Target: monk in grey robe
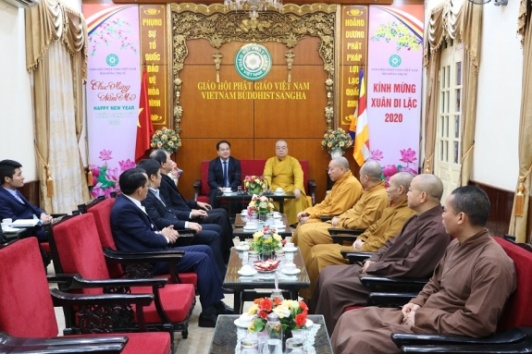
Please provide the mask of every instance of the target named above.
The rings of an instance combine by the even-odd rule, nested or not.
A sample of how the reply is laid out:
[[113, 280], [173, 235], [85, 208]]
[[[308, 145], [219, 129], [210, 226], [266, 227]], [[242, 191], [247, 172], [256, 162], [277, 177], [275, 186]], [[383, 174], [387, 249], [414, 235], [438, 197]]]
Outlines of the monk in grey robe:
[[481, 337], [494, 334], [505, 303], [516, 287], [516, 278], [513, 262], [493, 239], [485, 228], [490, 208], [488, 196], [480, 189], [472, 186], [465, 186], [457, 189], [448, 197], [443, 214], [443, 223], [447, 232], [456, 238], [450, 244], [429, 282], [418, 295], [401, 309], [391, 309], [371, 307], [347, 312], [341, 316], [332, 336], [332, 342], [335, 354], [350, 353], [401, 353], [391, 339], [391, 334], [395, 332], [408, 333], [465, 335], [475, 337]]
[[315, 313], [324, 315], [328, 331], [332, 333], [339, 318], [346, 307], [354, 305], [366, 305], [369, 289], [362, 284], [359, 275], [370, 275], [411, 278], [429, 277], [441, 258], [450, 240], [442, 224], [440, 199], [443, 192], [443, 185], [439, 178], [431, 174], [423, 174], [417, 176], [412, 180], [408, 194], [408, 206], [415, 211], [417, 215], [408, 220], [397, 237], [389, 241], [361, 266], [357, 265], [337, 265], [325, 267], [320, 274], [317, 287], [313, 294], [311, 305], [311, 310]]

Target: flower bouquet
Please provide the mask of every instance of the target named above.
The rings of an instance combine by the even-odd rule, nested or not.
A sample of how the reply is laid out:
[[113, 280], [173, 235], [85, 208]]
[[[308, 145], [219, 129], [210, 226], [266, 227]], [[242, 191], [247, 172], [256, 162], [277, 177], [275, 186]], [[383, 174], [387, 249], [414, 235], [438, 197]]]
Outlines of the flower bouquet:
[[173, 130], [165, 127], [160, 130], [157, 130], [154, 134], [151, 139], [151, 147], [154, 148], [163, 149], [172, 153], [178, 150], [181, 145], [181, 142], [177, 133]]
[[329, 130], [324, 134], [321, 145], [322, 150], [326, 150], [329, 152], [340, 151], [342, 152], [349, 148], [353, 145], [353, 142], [350, 135], [341, 128], [338, 128], [334, 130]]
[[248, 212], [248, 215], [253, 215], [251, 214], [256, 213], [259, 215], [266, 215], [271, 213], [274, 209], [274, 205], [271, 199], [264, 196], [259, 196], [254, 194], [247, 208]]
[[248, 314], [257, 316], [251, 323], [248, 328], [249, 331], [254, 332], [259, 332], [265, 329], [268, 315], [273, 312], [279, 316], [281, 323], [283, 332], [285, 332], [300, 329], [304, 327], [307, 319], [308, 307], [304, 301], [286, 300], [282, 300], [275, 296], [274, 299], [266, 298], [259, 298], [254, 300], [254, 303], [248, 311]]
[[277, 233], [275, 229], [265, 227], [263, 230], [255, 232], [253, 235], [253, 240], [251, 244], [251, 250], [258, 252], [259, 254], [266, 255], [266, 254], [271, 256], [274, 250], [282, 248], [282, 237]]
[[261, 194], [265, 186], [265, 183], [262, 177], [263, 176], [257, 176], [254, 175], [250, 176], [246, 176], [244, 179], [244, 186], [249, 193], [252, 194]]

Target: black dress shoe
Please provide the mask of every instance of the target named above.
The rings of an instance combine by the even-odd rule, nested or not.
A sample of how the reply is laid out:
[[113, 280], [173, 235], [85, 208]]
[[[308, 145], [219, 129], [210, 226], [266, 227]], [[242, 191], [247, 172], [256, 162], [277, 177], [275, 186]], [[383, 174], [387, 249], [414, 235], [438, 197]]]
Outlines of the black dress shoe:
[[211, 328], [215, 327], [217, 318], [217, 314], [215, 313], [210, 313], [206, 314], [202, 312], [199, 317], [198, 326], [201, 327], [211, 327]]
[[218, 314], [222, 314], [226, 315], [230, 314], [234, 314], [234, 309], [226, 305], [223, 301], [220, 301], [214, 305], [215, 308]]

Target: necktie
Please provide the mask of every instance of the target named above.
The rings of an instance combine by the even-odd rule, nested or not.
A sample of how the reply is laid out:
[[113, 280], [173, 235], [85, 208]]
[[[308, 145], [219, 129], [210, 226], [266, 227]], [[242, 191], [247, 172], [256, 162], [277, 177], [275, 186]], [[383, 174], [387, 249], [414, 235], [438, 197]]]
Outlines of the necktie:
[[14, 195], [17, 200], [22, 204], [26, 204], [25, 203], [18, 193], [20, 192], [17, 191], [16, 190]]
[[223, 173], [224, 187], [229, 187], [229, 183], [227, 167], [227, 161], [223, 161]]

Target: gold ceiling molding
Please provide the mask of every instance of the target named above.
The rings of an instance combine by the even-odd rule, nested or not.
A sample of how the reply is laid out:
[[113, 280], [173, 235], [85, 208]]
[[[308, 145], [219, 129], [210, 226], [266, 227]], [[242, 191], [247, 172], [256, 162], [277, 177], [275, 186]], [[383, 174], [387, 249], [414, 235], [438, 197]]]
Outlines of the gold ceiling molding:
[[301, 5], [287, 4], [283, 6], [281, 11], [261, 11], [257, 19], [251, 19], [247, 10], [237, 11], [229, 10], [222, 4], [207, 5], [190, 3], [173, 3], [170, 5], [172, 25], [174, 126], [178, 132], [183, 112], [180, 100], [182, 82], [179, 75], [184, 66], [184, 61], [188, 54], [187, 41], [195, 39], [207, 39], [212, 47], [218, 49], [224, 44], [235, 41], [244, 42], [275, 42], [282, 43], [289, 49], [294, 48], [300, 40], [308, 36], [318, 37], [320, 41], [319, 54], [323, 61], [324, 69], [327, 73], [327, 78], [325, 82], [327, 102], [324, 111], [327, 127], [332, 129], [334, 112], [334, 64], [336, 20], [338, 6], [334, 4], [313, 4]]

